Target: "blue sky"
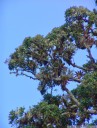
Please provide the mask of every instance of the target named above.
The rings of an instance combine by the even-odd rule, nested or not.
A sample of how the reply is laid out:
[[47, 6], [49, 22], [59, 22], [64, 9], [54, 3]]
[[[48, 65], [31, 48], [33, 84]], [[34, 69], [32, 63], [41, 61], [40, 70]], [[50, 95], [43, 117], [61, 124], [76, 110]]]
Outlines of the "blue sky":
[[[37, 90], [37, 81], [30, 80], [29, 78], [23, 77], [22, 76], [18, 77], [9, 74], [9, 72], [8, 68], [6, 64], [4, 64], [5, 59], [8, 58], [11, 53], [13, 53], [15, 48], [22, 44], [22, 40], [23, 41], [25, 37], [31, 36], [32, 37], [36, 35], [37, 34], [45, 35], [52, 30], [52, 28], [60, 26], [64, 23], [65, 19], [64, 18], [64, 13], [66, 9], [72, 6], [79, 6], [81, 5], [90, 9], [96, 8], [94, 1], [95, 0], [79, 0], [81, 1], [75, 0], [0, 0], [0, 40], [1, 44], [0, 51], [0, 56], [1, 62], [0, 60], [1, 74], [0, 72], [1, 79], [0, 86], [1, 90], [0, 95], [1, 100], [0, 107], [0, 118], [1, 116], [0, 123], [0, 128], [11, 128], [11, 127], [8, 123], [8, 117], [9, 111], [16, 108], [21, 106], [25, 106], [27, 108], [32, 105], [36, 104], [43, 98]], [[96, 55], [97, 51], [94, 51], [94, 55]]]

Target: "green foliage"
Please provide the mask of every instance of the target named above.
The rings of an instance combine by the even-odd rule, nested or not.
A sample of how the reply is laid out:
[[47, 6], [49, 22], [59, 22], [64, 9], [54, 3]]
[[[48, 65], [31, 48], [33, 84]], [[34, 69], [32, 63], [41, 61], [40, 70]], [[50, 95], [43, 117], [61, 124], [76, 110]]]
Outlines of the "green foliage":
[[91, 108], [92, 107], [96, 108], [97, 106], [97, 71], [95, 72], [93, 72], [86, 74], [84, 78], [82, 83], [81, 84], [76, 90], [77, 96], [80, 96], [77, 98], [81, 98], [80, 99], [81, 104], [83, 104], [83, 108], [86, 107]]
[[[66, 125], [80, 125], [87, 122], [91, 119], [93, 115], [97, 115], [97, 58], [93, 58], [92, 51], [95, 45], [97, 48], [97, 12], [95, 8], [93, 11], [83, 7], [75, 7], [75, 6], [66, 10], [65, 14], [65, 18], [66, 22], [62, 26], [54, 28], [53, 30], [44, 37], [41, 35], [37, 35], [34, 37], [26, 37], [23, 42], [22, 45], [17, 48], [14, 53], [10, 55], [10, 57], [7, 62], [9, 67], [9, 70], [17, 76], [22, 75], [34, 80], [39, 80], [38, 90], [40, 91], [43, 96], [43, 100], [39, 104], [29, 108], [29, 109], [26, 113], [22, 107], [14, 111], [12, 110], [9, 115], [9, 123], [18, 127], [16, 128], [63, 128], [68, 126]], [[86, 60], [83, 65], [80, 66], [74, 61], [77, 51], [83, 52], [84, 49], [87, 52], [88, 56], [85, 56]], [[59, 95], [53, 96], [53, 90], [57, 85], [63, 91], [64, 95]], [[76, 88], [70, 91], [68, 88], [68, 84], [70, 84], [75, 81], [78, 85]], [[51, 94], [47, 93], [49, 89], [51, 90]]]
[[[42, 127], [49, 128], [59, 127], [61, 128], [63, 125], [63, 123], [65, 127], [66, 124], [64, 124], [67, 120], [65, 116], [62, 116], [62, 110], [58, 108], [59, 107], [54, 104], [47, 104], [49, 103], [42, 101], [44, 102], [42, 102], [37, 105], [33, 106], [33, 108], [30, 107], [28, 112], [25, 113], [23, 110], [23, 114], [22, 117], [20, 113], [21, 113], [20, 109], [17, 109], [17, 110], [13, 112], [14, 111], [11, 111], [9, 117], [11, 121], [10, 124], [17, 124], [17, 127], [20, 128], [20, 127], [23, 128], [21, 127], [28, 128], [34, 128], [32, 127], [38, 128]], [[15, 116], [13, 117], [12, 117], [14, 114]], [[15, 117], [16, 116], [17, 116], [17, 118]], [[64, 119], [64, 123], [63, 121]]]

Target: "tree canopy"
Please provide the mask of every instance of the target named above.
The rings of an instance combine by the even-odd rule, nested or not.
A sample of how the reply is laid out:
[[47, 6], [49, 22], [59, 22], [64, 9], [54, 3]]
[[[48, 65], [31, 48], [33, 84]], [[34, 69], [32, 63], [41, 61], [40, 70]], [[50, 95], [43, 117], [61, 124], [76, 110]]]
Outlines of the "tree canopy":
[[97, 0], [95, 0], [96, 6], [97, 4]]
[[[15, 125], [19, 128], [63, 128], [68, 125], [80, 125], [84, 123], [89, 123], [89, 121], [93, 115], [97, 115], [97, 58], [93, 58], [92, 49], [97, 48], [97, 10], [90, 11], [90, 10], [81, 6], [79, 7], [73, 6], [66, 10], [65, 15], [65, 22], [62, 26], [52, 29], [52, 31], [45, 36], [39, 34], [34, 37], [26, 37], [21, 45], [17, 48], [16, 48], [14, 53], [12, 53], [7, 61], [9, 70], [17, 76], [21, 75], [28, 77], [33, 80], [39, 80], [38, 90], [40, 91], [44, 99], [38, 104], [34, 106], [29, 108], [29, 111], [25, 112], [25, 108], [21, 107], [16, 110], [12, 110], [9, 115], [9, 124]], [[80, 66], [80, 61], [84, 61], [79, 59], [79, 64], [77, 64], [75, 57], [78, 51], [80, 51], [80, 56], [85, 50], [86, 54], [83, 56], [87, 60]], [[53, 95], [53, 91], [56, 86], [60, 88], [65, 93], [61, 95], [60, 94], [55, 96]], [[68, 85], [72, 85], [75, 81], [75, 89], [71, 90], [68, 87]]]

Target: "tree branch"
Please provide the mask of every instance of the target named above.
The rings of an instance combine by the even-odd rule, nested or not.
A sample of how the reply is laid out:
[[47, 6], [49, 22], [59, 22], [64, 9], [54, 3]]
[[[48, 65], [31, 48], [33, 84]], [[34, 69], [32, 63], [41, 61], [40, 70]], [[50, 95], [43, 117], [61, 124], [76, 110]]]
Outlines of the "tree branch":
[[15, 76], [22, 75], [23, 75], [30, 78], [30, 79], [37, 80], [38, 80], [38, 79], [26, 74], [22, 72], [20, 73], [14, 72], [10, 72], [11, 75], [13, 73], [17, 75]]
[[69, 91], [65, 86], [64, 88], [65, 90], [73, 101], [75, 102], [77, 106], [80, 106], [80, 104], [76, 98], [74, 96], [71, 91]]
[[79, 83], [83, 82], [79, 79], [71, 77], [69, 80], [70, 81], [74, 81]]
[[70, 63], [72, 66], [85, 71], [89, 71], [90, 70], [83, 67], [79, 66], [74, 63], [70, 62], [72, 63]]
[[95, 61], [91, 53], [91, 52], [90, 48], [87, 48], [87, 53], [88, 51], [89, 56], [88, 56], [93, 63], [95, 63]]
[[30, 78], [30, 79], [37, 80], [38, 80], [38, 79], [28, 75], [23, 73], [22, 73], [18, 75], [23, 75]]
[[92, 109], [94, 110], [85, 110], [87, 113], [92, 114], [97, 114], [97, 110]]
[[69, 105], [67, 101], [64, 96], [64, 94], [61, 99], [61, 102], [65, 104], [64, 105], [68, 108]]

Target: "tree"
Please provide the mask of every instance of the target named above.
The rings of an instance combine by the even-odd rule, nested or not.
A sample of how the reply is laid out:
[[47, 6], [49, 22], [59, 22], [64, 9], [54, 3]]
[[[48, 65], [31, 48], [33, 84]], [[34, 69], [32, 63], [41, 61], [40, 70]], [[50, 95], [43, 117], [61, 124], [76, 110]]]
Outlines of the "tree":
[[[18, 47], [13, 54], [12, 53], [7, 61], [8, 65], [10, 71], [18, 76], [20, 75], [28, 77], [33, 80], [39, 80], [38, 90], [40, 91], [44, 98], [42, 102], [35, 106], [29, 108], [29, 112], [24, 112], [24, 108], [18, 108], [16, 111], [12, 110], [9, 115], [10, 124], [17, 125], [18, 128], [24, 128], [22, 127], [29, 128], [60, 128], [67, 127], [67, 125], [71, 125], [76, 124], [80, 125], [89, 121], [93, 115], [97, 115], [97, 60], [93, 57], [92, 53], [92, 49], [97, 46], [97, 17], [96, 10], [92, 11], [86, 8], [79, 6], [81, 7], [72, 7], [66, 10], [65, 14], [65, 18], [66, 22], [61, 26], [55, 28], [49, 33], [45, 37], [41, 35], [37, 35], [34, 37], [29, 37], [25, 38], [21, 46]], [[81, 66], [76, 64], [74, 59], [78, 51], [82, 52], [84, 51], [89, 55], [84, 55], [87, 61], [83, 62]], [[67, 93], [60, 95], [53, 96], [53, 91], [56, 86], [61, 87], [62, 91]], [[72, 87], [72, 82], [75, 82], [75, 86], [76, 88], [70, 91], [68, 87], [69, 83]], [[48, 90], [51, 90], [50, 93], [48, 93]]]
[[96, 6], [97, 4], [97, 0], [95, 0]]

